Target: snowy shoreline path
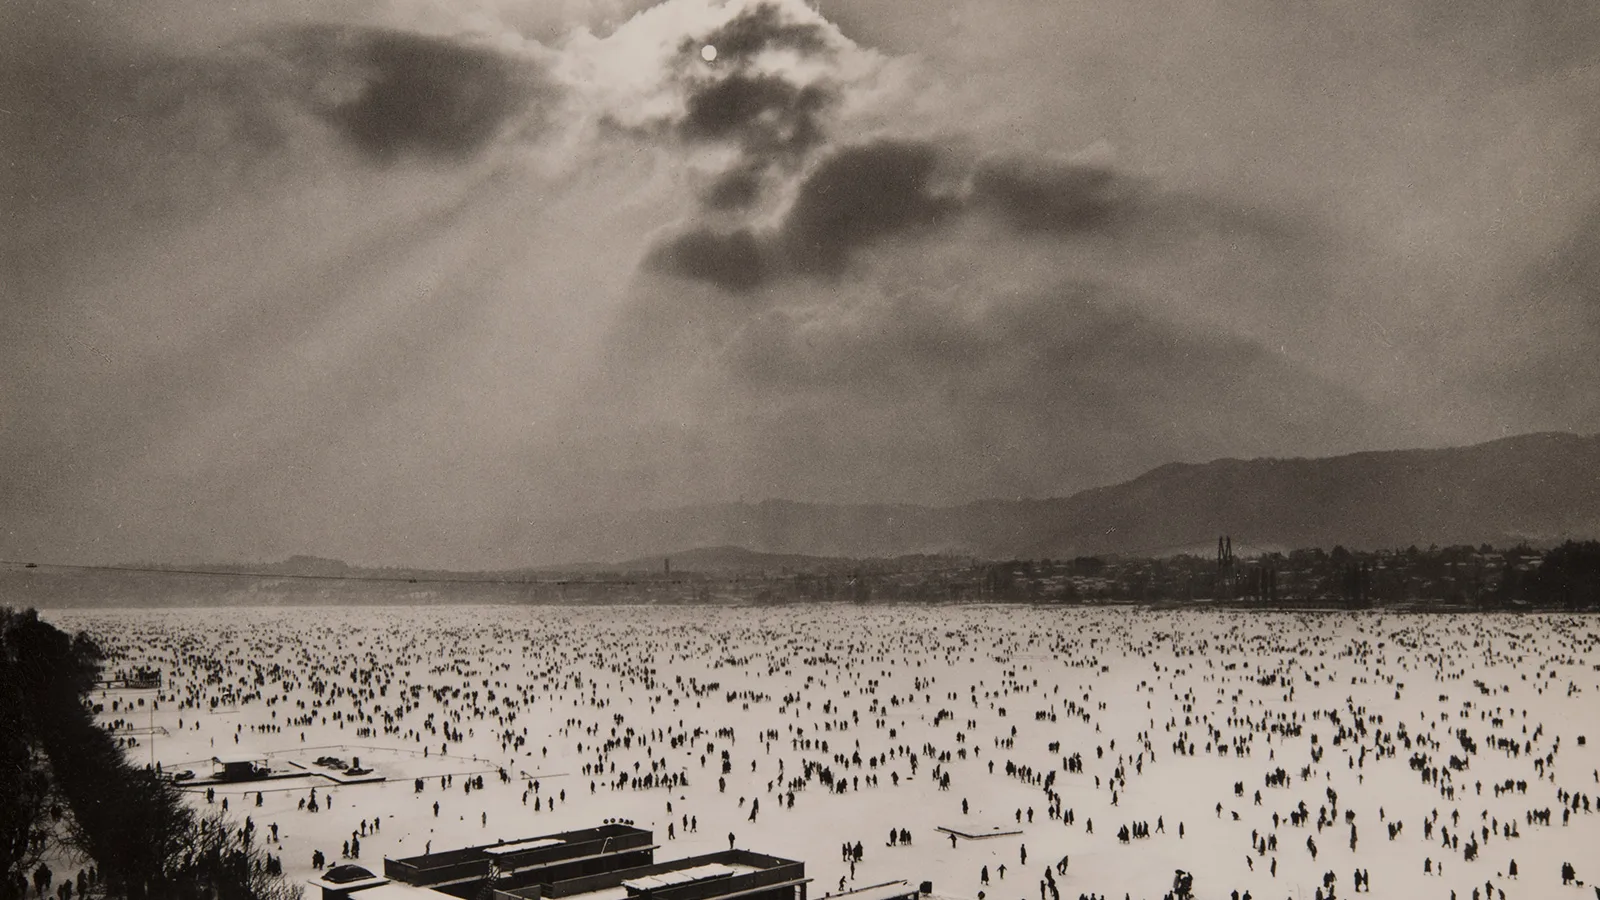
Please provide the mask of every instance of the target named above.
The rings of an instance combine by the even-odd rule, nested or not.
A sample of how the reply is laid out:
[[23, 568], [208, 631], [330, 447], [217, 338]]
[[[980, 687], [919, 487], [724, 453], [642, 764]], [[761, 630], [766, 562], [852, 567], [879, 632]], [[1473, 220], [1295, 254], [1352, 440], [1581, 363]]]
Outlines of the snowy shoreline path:
[[[388, 779], [378, 784], [270, 781], [214, 788], [239, 821], [248, 814], [295, 879], [310, 877], [314, 849], [334, 864], [353, 838], [364, 862], [558, 831], [621, 818], [654, 830], [661, 859], [738, 846], [806, 861], [814, 896], [893, 880], [932, 881], [937, 895], [995, 900], [1164, 896], [1177, 868], [1194, 872], [1197, 897], [1313, 898], [1331, 870], [1337, 896], [1354, 894], [1353, 871], [1368, 871], [1375, 896], [1402, 897], [1590, 897], [1600, 876], [1600, 825], [1593, 808], [1600, 796], [1600, 618], [1567, 616], [1308, 614], [977, 606], [881, 608], [823, 605], [756, 608], [375, 607], [324, 612], [273, 609], [61, 611], [44, 615], [67, 630], [86, 629], [111, 655], [107, 670], [158, 666], [168, 677], [156, 712], [154, 691], [104, 690], [101, 722], [127, 728], [130, 759], [174, 771], [218, 755], [296, 760], [355, 756]], [[1584, 886], [1562, 885], [1561, 864], [1570, 860]], [[1021, 832], [976, 840], [950, 833]]]

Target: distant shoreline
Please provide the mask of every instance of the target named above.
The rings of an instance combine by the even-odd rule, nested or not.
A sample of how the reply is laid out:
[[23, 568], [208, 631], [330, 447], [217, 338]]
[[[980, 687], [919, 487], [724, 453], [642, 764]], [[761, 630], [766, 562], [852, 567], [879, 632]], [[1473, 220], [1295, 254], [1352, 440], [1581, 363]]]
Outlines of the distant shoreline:
[[[1395, 614], [1400, 615], [1545, 615], [1600, 616], [1600, 609], [1568, 610], [1542, 607], [1478, 608], [1468, 606], [1427, 602], [1356, 609], [1326, 604], [1247, 603], [1238, 601], [1146, 602], [1052, 602], [1021, 600], [972, 600], [886, 601], [861, 604], [848, 601], [799, 600], [776, 602], [737, 601], [694, 603], [658, 603], [630, 601], [496, 601], [479, 598], [454, 600], [406, 601], [380, 599], [335, 602], [231, 603], [144, 603], [132, 605], [102, 605], [91, 602], [34, 606], [40, 613], [69, 612], [221, 611], [240, 609], [326, 610], [352, 607], [371, 608], [495, 608], [526, 607], [580, 609], [773, 609], [799, 607], [835, 607], [867, 610], [880, 609], [975, 607], [1053, 609], [1080, 611], [1208, 612], [1212, 611], [1365, 615]], [[0, 606], [22, 607], [8, 600], [0, 600]]]

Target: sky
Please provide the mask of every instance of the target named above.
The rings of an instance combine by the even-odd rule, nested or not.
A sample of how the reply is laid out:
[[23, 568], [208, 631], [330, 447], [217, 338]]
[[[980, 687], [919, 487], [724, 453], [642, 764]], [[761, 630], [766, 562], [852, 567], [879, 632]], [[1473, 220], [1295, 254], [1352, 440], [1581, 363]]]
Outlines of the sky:
[[1600, 431], [1600, 7], [1589, 0], [1080, 0], [662, 0], [241, 0], [0, 0], [0, 502], [0, 558], [64, 562], [270, 560], [304, 552], [373, 565], [516, 566], [527, 524], [582, 513], [744, 500], [953, 504], [975, 499], [1062, 496], [1172, 462], [1463, 444], [1536, 430]]

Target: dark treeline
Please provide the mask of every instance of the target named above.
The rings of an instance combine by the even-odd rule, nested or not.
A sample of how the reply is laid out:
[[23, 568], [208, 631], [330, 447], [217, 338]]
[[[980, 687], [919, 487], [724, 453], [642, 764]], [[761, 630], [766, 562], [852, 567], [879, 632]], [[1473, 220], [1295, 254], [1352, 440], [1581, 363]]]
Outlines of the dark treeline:
[[[299, 891], [280, 877], [281, 867], [255, 841], [253, 822], [237, 828], [221, 816], [202, 817], [183, 803], [179, 793], [152, 770], [129, 764], [111, 735], [95, 723], [87, 698], [100, 672], [101, 650], [85, 635], [69, 636], [28, 612], [0, 608], [0, 765], [7, 775], [0, 779], [0, 865], [4, 870], [0, 899], [50, 893], [67, 900], [74, 895], [143, 898], [211, 898], [218, 900], [288, 900]], [[92, 875], [53, 871], [64, 859], [87, 857]]]
[[1498, 550], [1485, 544], [1356, 552], [1342, 547], [1263, 553], [1245, 559], [1221, 553], [1215, 559], [1188, 554], [1162, 559], [1085, 557], [1071, 560], [1015, 560], [984, 564], [965, 590], [978, 597], [1055, 602], [1179, 603], [1189, 601], [1227, 602], [1265, 607], [1337, 606], [1355, 609], [1393, 606], [1494, 610], [1600, 610], [1600, 541], [1568, 542], [1548, 550], [1522, 546]]
[[[953, 560], [947, 566], [825, 572], [744, 573], [736, 577], [692, 576], [641, 580], [607, 598], [662, 603], [750, 602], [761, 603], [814, 602], [887, 603], [978, 602], [1182, 604], [1192, 602], [1217, 602], [1267, 608], [1376, 608], [1600, 610], [1600, 542], [1569, 542], [1552, 549], [1463, 545], [1371, 551], [1317, 548], [1235, 555], [1231, 546], [1213, 555], [1075, 557], [1071, 559]], [[590, 599], [579, 586], [569, 586], [569, 602]]]
[[1181, 604], [1195, 602], [1223, 603], [1264, 608], [1363, 608], [1600, 610], [1600, 542], [1569, 542], [1549, 550], [1520, 546], [1499, 550], [1487, 545], [1363, 551], [1340, 547], [1235, 555], [1231, 546], [1213, 556], [1186, 554], [1163, 557], [1122, 556], [970, 561], [941, 568], [818, 573], [789, 573], [701, 579], [688, 590], [663, 580], [634, 595], [655, 602], [837, 602], [872, 603], [976, 602]]

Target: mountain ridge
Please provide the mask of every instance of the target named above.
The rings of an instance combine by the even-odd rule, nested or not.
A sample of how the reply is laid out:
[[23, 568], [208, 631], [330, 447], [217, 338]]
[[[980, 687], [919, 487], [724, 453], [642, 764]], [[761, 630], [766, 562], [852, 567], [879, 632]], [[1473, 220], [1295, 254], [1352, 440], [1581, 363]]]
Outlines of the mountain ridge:
[[464, 571], [414, 566], [362, 567], [308, 553], [254, 565], [146, 566], [155, 569], [247, 570], [268, 577], [407, 577], [474, 575], [512, 580], [570, 573], [661, 571], [670, 557], [675, 571], [738, 572], [835, 569], [846, 563], [907, 557], [1066, 558], [1083, 555], [1170, 555], [1177, 552], [1208, 552], [1220, 535], [1231, 535], [1240, 550], [1344, 545], [1351, 549], [1381, 549], [1413, 545], [1548, 543], [1600, 534], [1600, 435], [1537, 431], [1459, 447], [1364, 451], [1328, 457], [1264, 457], [1166, 463], [1123, 482], [1053, 498], [983, 499], [943, 507], [901, 503], [816, 503], [778, 498], [592, 514], [534, 521], [515, 539], [517, 565]]
[[901, 504], [835, 504], [782, 500], [697, 505], [563, 520], [531, 527], [523, 543], [553, 557], [620, 560], [665, 555], [660, 548], [734, 546], [764, 553], [830, 557], [890, 557], [914, 553], [1002, 558], [1149, 553], [1207, 546], [1223, 533], [1261, 547], [1334, 546], [1371, 549], [1418, 544], [1538, 542], [1600, 535], [1600, 436], [1538, 431], [1460, 447], [1363, 451], [1331, 457], [1264, 457], [1164, 464], [1124, 482], [1054, 498], [974, 501], [952, 506]]

